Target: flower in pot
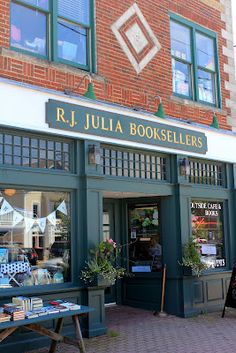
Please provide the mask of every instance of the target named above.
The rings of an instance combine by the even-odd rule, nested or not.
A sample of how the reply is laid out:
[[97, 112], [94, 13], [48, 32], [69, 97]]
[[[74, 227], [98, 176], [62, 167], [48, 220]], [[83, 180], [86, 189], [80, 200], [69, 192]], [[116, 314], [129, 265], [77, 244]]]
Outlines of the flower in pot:
[[90, 250], [91, 258], [86, 264], [85, 268], [81, 272], [81, 277], [87, 284], [94, 285], [98, 285], [107, 286], [115, 284], [116, 280], [123, 277], [126, 273], [126, 269], [121, 267], [117, 263], [117, 257], [120, 252], [120, 248], [118, 248], [116, 244], [112, 239], [108, 239], [99, 243], [95, 248]]
[[195, 239], [192, 236], [185, 245], [184, 244], [183, 251], [182, 263], [179, 264], [185, 267], [185, 268], [189, 268], [191, 270], [191, 274], [194, 276], [198, 276], [199, 277], [202, 273], [202, 272], [208, 268], [207, 264], [202, 262], [201, 260], [200, 249], [198, 246], [198, 244]]

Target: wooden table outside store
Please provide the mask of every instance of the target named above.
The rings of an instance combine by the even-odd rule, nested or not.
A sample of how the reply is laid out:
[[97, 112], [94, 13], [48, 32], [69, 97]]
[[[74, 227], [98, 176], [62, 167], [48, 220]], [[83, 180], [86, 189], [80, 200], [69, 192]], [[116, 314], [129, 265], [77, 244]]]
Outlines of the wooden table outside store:
[[[81, 353], [86, 353], [80, 326], [79, 317], [85, 316], [94, 309], [87, 306], [82, 306], [81, 304], [81, 308], [77, 310], [71, 310], [54, 314], [50, 314], [29, 319], [0, 323], [0, 342], [1, 342], [19, 328], [23, 327], [29, 330], [36, 332], [41, 335], [49, 337], [52, 341], [49, 349], [49, 353], [54, 353], [56, 349], [57, 343], [62, 342], [71, 345], [75, 346], [79, 349]], [[76, 338], [73, 338], [61, 335], [61, 331], [63, 326], [63, 322], [65, 317], [72, 317], [75, 329], [75, 334]], [[50, 320], [57, 320], [55, 331], [46, 328], [39, 323], [41, 323]]]

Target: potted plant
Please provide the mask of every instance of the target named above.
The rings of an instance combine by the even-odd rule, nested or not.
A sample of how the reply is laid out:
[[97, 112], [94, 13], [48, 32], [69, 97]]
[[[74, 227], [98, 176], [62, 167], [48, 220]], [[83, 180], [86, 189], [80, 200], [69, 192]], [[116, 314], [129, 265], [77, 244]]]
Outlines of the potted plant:
[[185, 276], [186, 275], [198, 276], [200, 276], [205, 269], [209, 268], [207, 264], [202, 262], [201, 259], [200, 253], [200, 249], [197, 245], [196, 241], [192, 236], [184, 246], [183, 248], [183, 252], [182, 263], [179, 264], [183, 266]]
[[85, 282], [87, 284], [101, 286], [109, 286], [115, 284], [116, 280], [123, 277], [126, 273], [126, 269], [117, 265], [117, 257], [120, 252], [120, 248], [117, 247], [116, 243], [112, 239], [108, 239], [101, 242], [93, 249], [90, 250], [91, 258], [86, 264], [85, 268], [81, 272], [81, 277]]

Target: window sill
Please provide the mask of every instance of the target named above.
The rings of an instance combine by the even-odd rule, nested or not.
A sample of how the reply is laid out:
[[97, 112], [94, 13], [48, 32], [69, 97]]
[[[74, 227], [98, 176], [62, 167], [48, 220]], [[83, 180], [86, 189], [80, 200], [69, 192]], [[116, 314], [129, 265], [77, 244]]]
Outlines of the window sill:
[[177, 103], [188, 106], [192, 107], [199, 108], [210, 111], [215, 110], [213, 111], [222, 115], [227, 116], [227, 114], [226, 110], [209, 105], [191, 100], [189, 99], [179, 97], [172, 95], [170, 98], [171, 101]]

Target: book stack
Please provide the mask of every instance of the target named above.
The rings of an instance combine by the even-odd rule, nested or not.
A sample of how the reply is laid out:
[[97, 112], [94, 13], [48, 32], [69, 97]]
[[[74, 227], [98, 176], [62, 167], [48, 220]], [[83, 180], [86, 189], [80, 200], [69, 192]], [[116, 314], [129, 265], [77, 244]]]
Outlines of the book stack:
[[21, 308], [23, 309], [25, 313], [26, 312], [30, 311], [31, 307], [31, 302], [30, 298], [22, 296], [17, 296], [19, 297], [13, 297], [12, 300], [13, 303], [18, 305], [23, 307]]
[[81, 309], [81, 306], [77, 304], [69, 302], [64, 302], [63, 305], [64, 306], [70, 310], [77, 310]]
[[31, 309], [32, 311], [40, 309], [43, 307], [43, 300], [41, 298], [37, 297], [33, 297], [29, 300], [31, 300]]
[[33, 311], [29, 311], [25, 313], [25, 318], [30, 319], [35, 318], [39, 316], [36, 312]]
[[4, 313], [10, 315], [12, 321], [20, 320], [24, 320], [25, 318], [25, 313], [22, 307], [18, 307], [13, 305], [14, 306], [7, 306], [6, 308], [4, 304]]
[[46, 310], [47, 314], [54, 314], [59, 313], [59, 309], [56, 308], [58, 307], [50, 306], [44, 306], [46, 307], [42, 307]]
[[63, 311], [74, 310], [78, 310], [82, 307], [80, 305], [73, 303], [62, 300], [56, 300], [48, 302], [53, 306], [57, 308], [58, 310], [62, 312]]
[[2, 322], [6, 322], [11, 320], [11, 315], [4, 313], [0, 313], [0, 324]]
[[46, 311], [45, 307], [41, 307], [43, 308], [37, 309], [32, 311], [32, 313], [36, 314], [38, 316], [43, 316], [48, 314], [47, 309]]

